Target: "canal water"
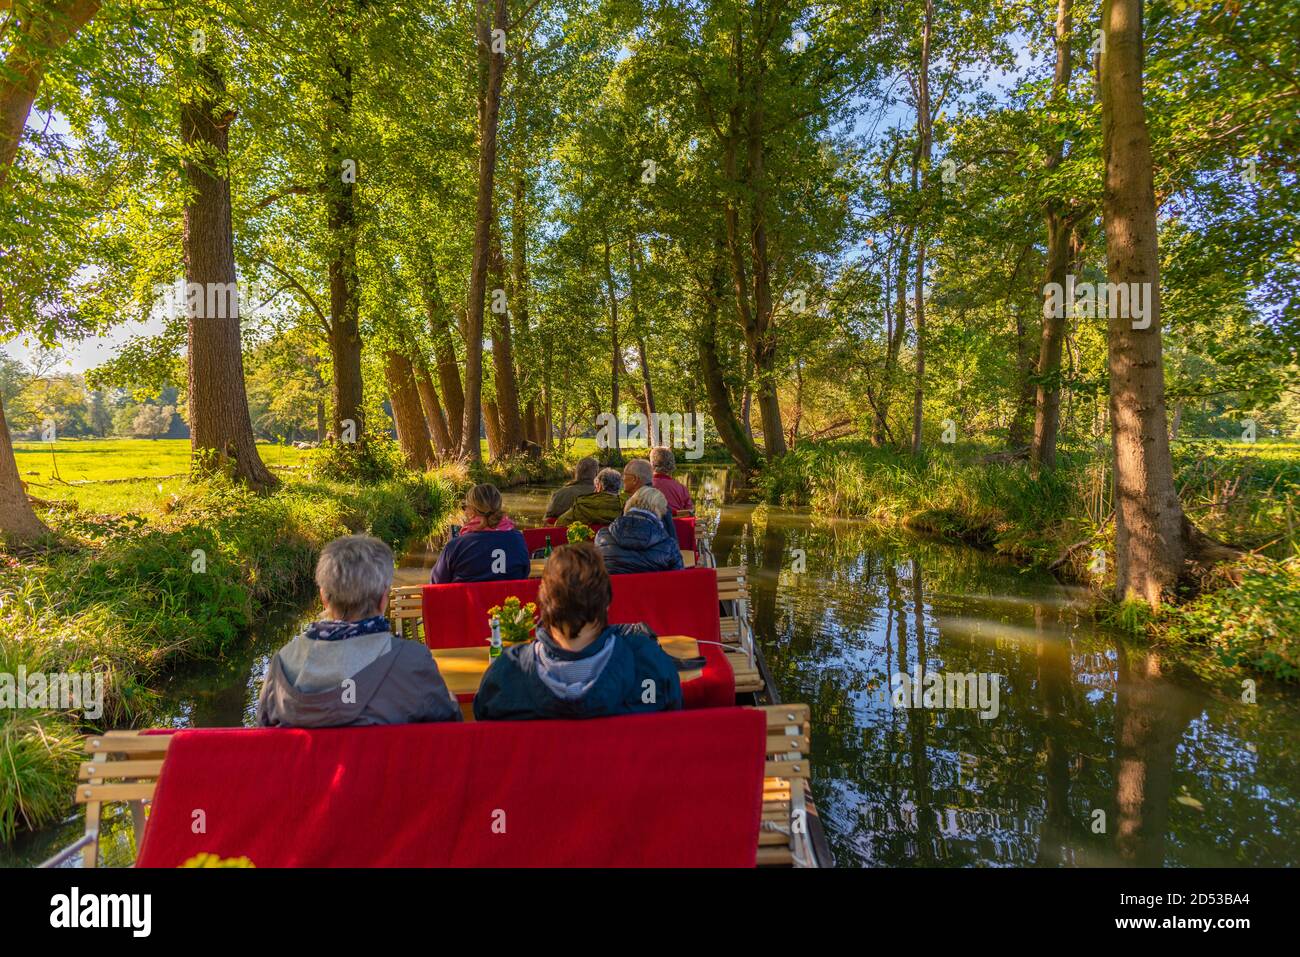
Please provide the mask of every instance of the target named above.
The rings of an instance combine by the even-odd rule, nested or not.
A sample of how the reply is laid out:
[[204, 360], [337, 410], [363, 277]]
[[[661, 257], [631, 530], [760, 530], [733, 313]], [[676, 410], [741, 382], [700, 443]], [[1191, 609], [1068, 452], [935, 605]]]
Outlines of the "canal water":
[[[826, 520], [801, 510], [733, 503], [725, 469], [691, 469], [683, 477], [699, 504], [699, 520], [720, 565], [743, 565], [751, 581], [751, 619], [782, 699], [812, 706], [814, 791], [830, 842], [840, 866], [900, 866], [1295, 865], [1300, 859], [1300, 697], [1260, 681], [1253, 704], [1238, 685], [1210, 686], [1165, 657], [1099, 627], [1089, 616], [1086, 594], [985, 552], [902, 537], [887, 537], [853, 520]], [[165, 687], [158, 723], [176, 726], [229, 726], [251, 723], [267, 658], [315, 611], [292, 610], [264, 624], [239, 656], [174, 675]], [[82, 824], [71, 818], [62, 826], [25, 837], [0, 855], [0, 864], [31, 864], [79, 836]], [[507, 511], [522, 525], [539, 520], [550, 488], [529, 487], [506, 494]], [[109, 821], [104, 863], [130, 862], [125, 814]], [[402, 564], [430, 569], [438, 550], [420, 545]]]

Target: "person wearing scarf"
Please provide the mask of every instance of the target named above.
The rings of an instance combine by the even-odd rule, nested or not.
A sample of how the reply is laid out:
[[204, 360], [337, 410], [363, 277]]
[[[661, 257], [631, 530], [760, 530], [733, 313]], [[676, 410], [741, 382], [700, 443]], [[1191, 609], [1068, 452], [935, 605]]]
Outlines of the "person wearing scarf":
[[501, 495], [498, 489], [490, 484], [480, 484], [470, 489], [465, 500], [465, 523], [442, 551], [430, 577], [434, 584], [523, 579], [529, 578], [530, 565], [528, 550], [523, 535], [504, 512]]
[[600, 552], [589, 541], [559, 547], [547, 561], [538, 592], [539, 623], [534, 641], [508, 648], [488, 667], [472, 706], [476, 720], [508, 720], [597, 717], [681, 709], [683, 695], [675, 661], [659, 647], [655, 634], [644, 625], [609, 625], [606, 619], [613, 589]]
[[393, 553], [384, 542], [363, 534], [338, 538], [324, 547], [316, 568], [316, 579], [324, 608], [324, 619], [314, 622], [272, 656], [259, 698], [256, 719], [258, 725], [310, 728], [461, 720], [461, 709], [447, 687], [427, 646], [395, 637], [385, 616], [394, 570]]

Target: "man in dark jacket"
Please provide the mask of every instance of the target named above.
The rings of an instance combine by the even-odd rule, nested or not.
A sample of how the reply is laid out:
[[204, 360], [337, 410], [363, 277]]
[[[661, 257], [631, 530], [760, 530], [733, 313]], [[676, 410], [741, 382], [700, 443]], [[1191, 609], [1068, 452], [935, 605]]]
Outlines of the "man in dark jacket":
[[678, 540], [667, 511], [667, 503], [664, 495], [652, 486], [644, 486], [629, 497], [622, 516], [595, 534], [595, 545], [600, 551], [610, 574], [675, 570], [684, 568]]
[[312, 728], [462, 720], [459, 706], [449, 691], [427, 646], [392, 636], [385, 614], [394, 568], [392, 551], [381, 541], [362, 534], [337, 539], [326, 546], [317, 564], [316, 575], [326, 618], [313, 624], [273, 655], [259, 698], [256, 719], [258, 725]]
[[592, 494], [596, 491], [594, 482], [599, 466], [597, 460], [591, 457], [584, 457], [577, 463], [573, 480], [567, 483], [552, 494], [546, 507], [545, 516], [547, 520], [556, 519], [571, 508], [579, 497]]
[[560, 547], [548, 560], [538, 593], [540, 620], [534, 641], [504, 650], [485, 674], [473, 703], [476, 720], [512, 720], [554, 718], [580, 718], [681, 709], [681, 686], [675, 661], [659, 647], [655, 634], [643, 625], [609, 625], [606, 618], [613, 591], [601, 557], [593, 545], [584, 542]]

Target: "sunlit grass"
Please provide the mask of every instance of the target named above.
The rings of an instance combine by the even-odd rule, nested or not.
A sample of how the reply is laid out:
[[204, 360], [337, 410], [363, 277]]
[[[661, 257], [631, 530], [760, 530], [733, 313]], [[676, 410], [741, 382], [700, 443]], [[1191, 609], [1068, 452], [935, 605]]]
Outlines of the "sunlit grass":
[[[324, 544], [342, 534], [368, 532], [397, 547], [447, 514], [459, 490], [448, 477], [404, 474], [367, 484], [339, 482], [305, 471], [286, 474], [286, 481], [274, 494], [260, 496], [223, 480], [165, 483], [161, 494], [154, 479], [108, 486], [77, 486], [80, 498], [86, 489], [114, 489], [128, 509], [112, 515], [108, 497], [93, 499], [100, 511], [87, 507], [40, 510], [56, 535], [40, 551], [0, 552], [0, 671], [94, 673], [104, 675], [104, 726], [148, 722], [159, 674], [181, 659], [218, 658], [245, 634], [258, 614], [309, 594], [315, 560]], [[87, 728], [77, 718], [55, 711], [7, 712], [0, 719], [0, 840], [16, 825], [37, 826], [58, 819], [73, 791], [66, 744]]]

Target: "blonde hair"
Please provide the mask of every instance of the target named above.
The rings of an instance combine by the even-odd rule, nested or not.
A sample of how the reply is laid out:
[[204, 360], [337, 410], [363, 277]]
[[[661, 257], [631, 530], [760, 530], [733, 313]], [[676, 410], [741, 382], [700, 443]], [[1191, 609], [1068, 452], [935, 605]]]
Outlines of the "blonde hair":
[[495, 527], [504, 516], [504, 512], [501, 494], [494, 485], [485, 483], [472, 487], [466, 495], [465, 502], [466, 511], [482, 516], [485, 525], [489, 528]]
[[640, 488], [629, 497], [624, 508], [624, 513], [633, 508], [637, 508], [653, 512], [661, 517], [668, 515], [668, 504], [662, 492], [652, 486], [647, 485]]

